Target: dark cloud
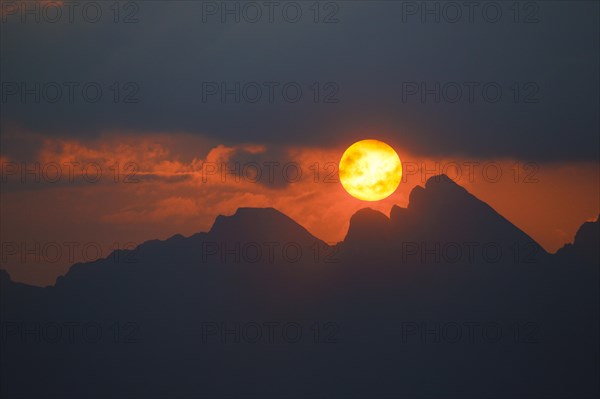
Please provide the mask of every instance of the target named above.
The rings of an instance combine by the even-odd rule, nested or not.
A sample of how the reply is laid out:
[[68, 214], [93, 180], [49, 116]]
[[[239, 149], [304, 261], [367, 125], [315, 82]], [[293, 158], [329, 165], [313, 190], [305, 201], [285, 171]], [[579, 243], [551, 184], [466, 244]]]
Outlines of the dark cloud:
[[[20, 126], [57, 135], [92, 135], [107, 129], [186, 131], [212, 137], [226, 144], [247, 143], [330, 145], [371, 137], [390, 140], [417, 154], [495, 157], [509, 156], [537, 160], [598, 160], [599, 100], [598, 2], [529, 2], [520, 4], [518, 16], [509, 2], [481, 2], [474, 11], [472, 23], [464, 5], [460, 21], [451, 24], [453, 10], [440, 8], [438, 16], [406, 15], [411, 6], [423, 7], [423, 2], [339, 2], [334, 8], [321, 9], [317, 25], [309, 2], [299, 2], [304, 14], [298, 23], [286, 22], [277, 10], [272, 24], [265, 8], [261, 22], [251, 23], [231, 17], [223, 24], [218, 14], [207, 16], [204, 24], [202, 10], [211, 2], [138, 2], [137, 23], [114, 23], [108, 4], [103, 2], [103, 19], [91, 24], [76, 16], [74, 23], [22, 23], [12, 14], [1, 27], [3, 100], [2, 127]], [[14, 91], [37, 84], [43, 85], [46, 97], [56, 98], [56, 83], [64, 89], [56, 104], [44, 100], [22, 104]], [[85, 83], [92, 98], [98, 85], [103, 95], [97, 103], [87, 102], [80, 93]], [[502, 18], [493, 24], [494, 9], [488, 9], [488, 17], [482, 17], [482, 8], [493, 3], [502, 8]], [[76, 82], [73, 103], [69, 103], [68, 82]], [[221, 102], [222, 90], [234, 89], [240, 83], [237, 94], [225, 94], [226, 103]], [[427, 2], [429, 8], [442, 7], [446, 2]], [[421, 90], [435, 89], [440, 84], [436, 94], [422, 94]], [[303, 97], [295, 103], [297, 87], [301, 87]], [[321, 23], [333, 14], [338, 23]], [[227, 2], [231, 8], [245, 2]], [[453, 103], [460, 89], [463, 98]], [[131, 11], [121, 9], [120, 19]]]
[[246, 148], [235, 148], [223, 162], [217, 162], [213, 164], [222, 180], [226, 180], [227, 176], [231, 177], [235, 176], [241, 180], [252, 181], [270, 188], [282, 189], [286, 187], [293, 181], [299, 180], [302, 176], [302, 167], [299, 162], [292, 157], [285, 149], [275, 147], [273, 148], [266, 148], [259, 151], [250, 151]]

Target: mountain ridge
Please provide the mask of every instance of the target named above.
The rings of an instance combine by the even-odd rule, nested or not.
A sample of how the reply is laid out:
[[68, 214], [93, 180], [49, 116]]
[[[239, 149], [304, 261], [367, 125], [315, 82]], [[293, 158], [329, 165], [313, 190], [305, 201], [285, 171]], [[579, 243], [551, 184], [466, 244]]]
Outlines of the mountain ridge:
[[[388, 216], [370, 208], [362, 208], [353, 214], [344, 240], [339, 243], [341, 249], [354, 254], [393, 250], [401, 243], [412, 242], [460, 243], [485, 240], [507, 247], [516, 243], [539, 247], [542, 255], [549, 255], [538, 243], [487, 204], [443, 174], [428, 179], [424, 186], [417, 186], [411, 191], [409, 205], [405, 208], [393, 205]], [[239, 207], [233, 215], [218, 215], [210, 229], [187, 237], [177, 234], [165, 240], [147, 240], [132, 251], [150, 251], [158, 254], [175, 245], [185, 248], [208, 242], [228, 245], [250, 242], [260, 244], [272, 242], [288, 242], [297, 243], [303, 248], [311, 248], [316, 245], [327, 251], [336, 247], [328, 245], [290, 217], [272, 207], [263, 208]], [[574, 244], [567, 244], [556, 253], [562, 257], [575, 256], [574, 253], [586, 253], [584, 259], [594, 259], [593, 237], [584, 240], [581, 231], [593, 230], [589, 221], [579, 229]], [[59, 276], [55, 285], [69, 276], [91, 268], [101, 267], [101, 263], [95, 262], [74, 264], [64, 276]], [[132, 250], [120, 250], [120, 256], [128, 254]], [[116, 253], [111, 253], [105, 260], [109, 260]]]

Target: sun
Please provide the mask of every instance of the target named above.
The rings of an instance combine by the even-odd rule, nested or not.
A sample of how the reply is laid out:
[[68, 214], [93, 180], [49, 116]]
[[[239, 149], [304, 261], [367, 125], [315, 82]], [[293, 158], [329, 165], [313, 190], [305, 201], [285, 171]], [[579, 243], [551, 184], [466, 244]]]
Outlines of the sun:
[[345, 190], [352, 196], [358, 199], [366, 201], [377, 201], [387, 198], [398, 188], [402, 175], [402, 165], [399, 157], [393, 148], [382, 141], [369, 139], [356, 142], [345, 151], [340, 161], [339, 168], [340, 181]]

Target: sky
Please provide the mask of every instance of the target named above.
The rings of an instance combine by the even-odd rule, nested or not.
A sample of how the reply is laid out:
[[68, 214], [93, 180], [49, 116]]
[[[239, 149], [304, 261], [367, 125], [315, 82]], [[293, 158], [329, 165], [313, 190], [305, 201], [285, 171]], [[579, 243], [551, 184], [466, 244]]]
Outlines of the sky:
[[[393, 205], [407, 206], [410, 190], [434, 174], [444, 171], [552, 252], [571, 240], [580, 224], [599, 215], [599, 3], [591, 1], [497, 2], [344, 1], [332, 2], [204, 2], [200, 1], [100, 2], [1, 1], [0, 75], [2, 188], [0, 206], [3, 258], [1, 264], [15, 280], [41, 285], [51, 284], [75, 260], [87, 259], [79, 249], [52, 262], [34, 262], [11, 254], [14, 244], [53, 249], [56, 242], [64, 253], [72, 241], [93, 249], [138, 244], [146, 240], [208, 230], [218, 214], [232, 214], [240, 206], [274, 206], [329, 243], [343, 240], [351, 214], [366, 205], [388, 214]], [[359, 139], [381, 139], [397, 149], [406, 173], [396, 193], [381, 202], [367, 203], [351, 198], [338, 183], [336, 168], [344, 149]], [[223, 163], [233, 171], [221, 176]]]

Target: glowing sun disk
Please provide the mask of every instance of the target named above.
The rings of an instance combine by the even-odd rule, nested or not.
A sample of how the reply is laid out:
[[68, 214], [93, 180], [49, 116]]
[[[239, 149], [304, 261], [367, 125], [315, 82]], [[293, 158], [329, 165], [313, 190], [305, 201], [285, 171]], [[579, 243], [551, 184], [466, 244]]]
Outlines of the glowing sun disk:
[[341, 183], [345, 190], [354, 197], [366, 201], [378, 201], [390, 196], [397, 188], [400, 182], [402, 174], [402, 165], [399, 157], [392, 147], [382, 141], [374, 140], [363, 140], [353, 144], [344, 152], [339, 165], [339, 175]]

